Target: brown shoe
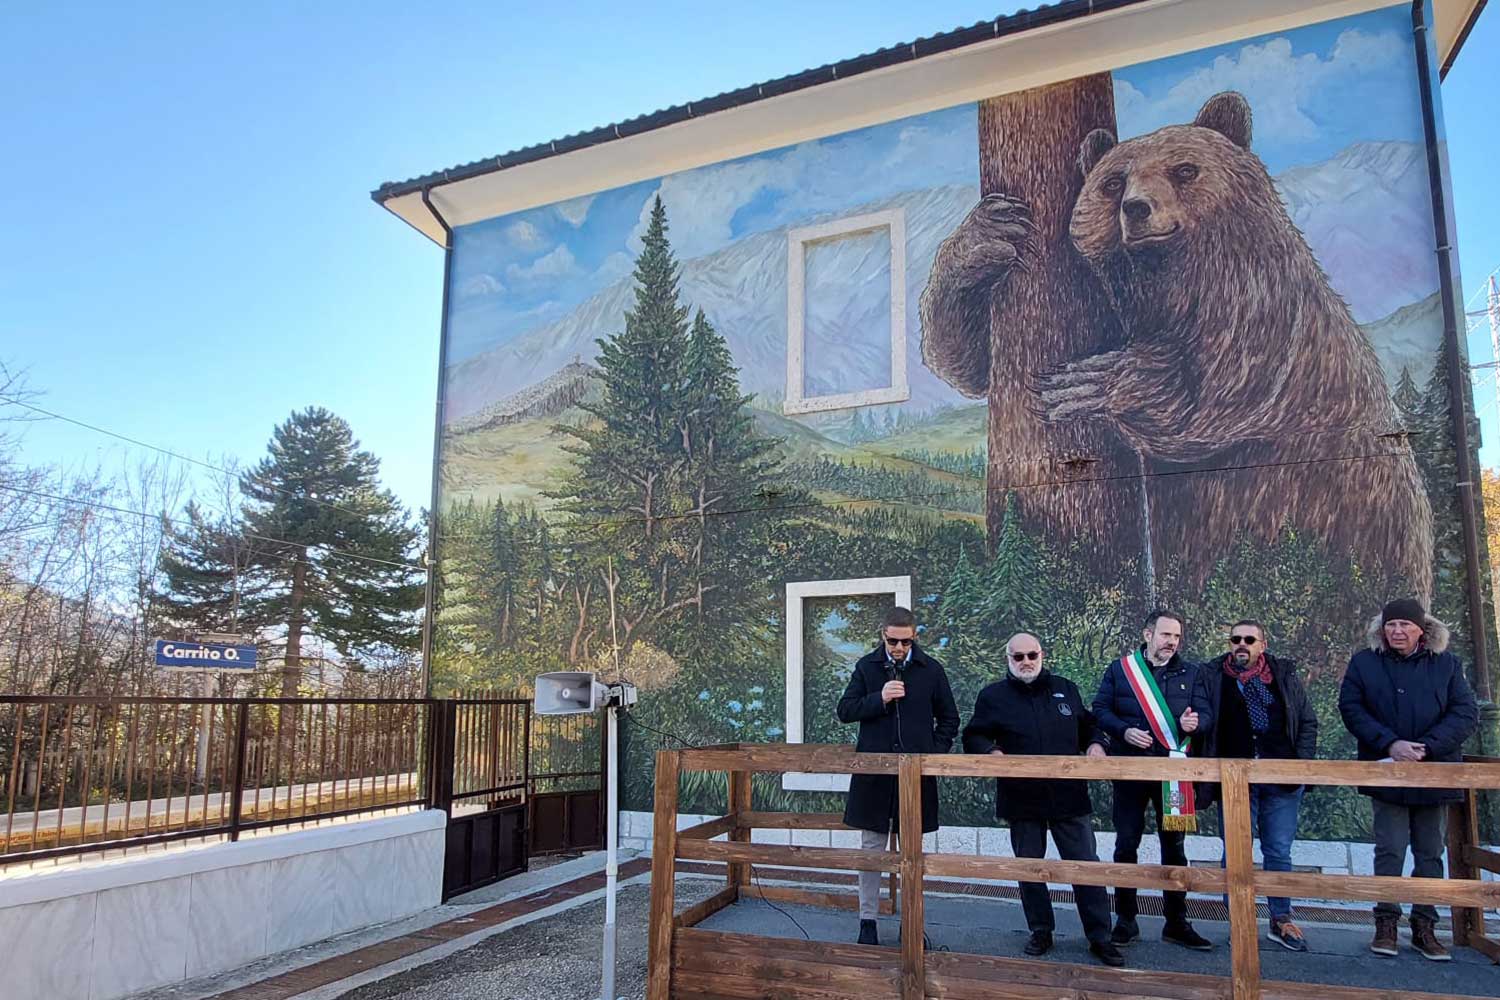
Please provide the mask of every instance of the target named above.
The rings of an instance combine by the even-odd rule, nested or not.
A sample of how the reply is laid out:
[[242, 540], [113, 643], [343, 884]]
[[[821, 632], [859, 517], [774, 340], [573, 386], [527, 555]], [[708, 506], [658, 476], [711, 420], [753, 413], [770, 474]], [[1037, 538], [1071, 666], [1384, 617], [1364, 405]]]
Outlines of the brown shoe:
[[1413, 919], [1411, 923], [1411, 939], [1413, 947], [1425, 958], [1434, 961], [1451, 961], [1451, 955], [1449, 951], [1436, 937], [1434, 924], [1431, 920]]
[[1375, 934], [1370, 946], [1370, 951], [1378, 955], [1392, 957], [1398, 956], [1398, 949], [1397, 928], [1399, 917], [1395, 915], [1375, 914]]

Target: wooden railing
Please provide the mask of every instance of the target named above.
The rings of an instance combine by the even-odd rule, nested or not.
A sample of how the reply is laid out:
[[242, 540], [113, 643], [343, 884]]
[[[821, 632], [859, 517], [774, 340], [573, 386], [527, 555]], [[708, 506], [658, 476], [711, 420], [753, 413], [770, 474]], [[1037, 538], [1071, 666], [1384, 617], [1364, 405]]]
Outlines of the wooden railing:
[[[1463, 764], [1261, 760], [856, 754], [847, 746], [738, 745], [657, 752], [647, 1000], [705, 1000], [709, 997], [860, 998], [988, 998], [1128, 996], [1181, 1000], [1283, 998], [1302, 1000], [1371, 1000], [1397, 994], [1338, 985], [1261, 981], [1255, 903], [1257, 895], [1435, 904], [1452, 907], [1455, 945], [1472, 947], [1500, 963], [1500, 947], [1483, 935], [1482, 909], [1500, 906], [1500, 883], [1480, 881], [1479, 870], [1500, 872], [1500, 853], [1482, 849], [1476, 840], [1475, 790], [1500, 788], [1500, 758], [1471, 758]], [[1221, 783], [1226, 836], [1224, 869], [987, 857], [922, 851], [920, 788], [923, 775], [945, 778], [1007, 777], [1094, 780], [1189, 780]], [[924, 950], [924, 877], [1037, 881], [1228, 894], [1231, 950], [1231, 977], [1121, 969]], [[1450, 870], [1446, 880], [1260, 871], [1253, 869], [1249, 785], [1259, 783], [1465, 788], [1467, 801], [1452, 808], [1448, 826]], [[901, 920], [901, 949], [703, 931], [695, 925], [737, 900], [749, 883], [751, 865], [889, 872]], [[751, 831], [758, 828], [843, 829], [836, 815], [756, 812], [751, 809], [750, 778], [754, 772], [879, 773], [899, 777], [899, 851], [751, 844]], [[679, 832], [676, 827], [678, 785], [683, 770], [727, 773], [729, 813]], [[678, 859], [728, 863], [726, 888], [674, 916], [674, 875]], [[785, 887], [760, 888], [770, 900], [848, 905], [847, 897]], [[1447, 995], [1399, 991], [1402, 997], [1436, 1000]]]

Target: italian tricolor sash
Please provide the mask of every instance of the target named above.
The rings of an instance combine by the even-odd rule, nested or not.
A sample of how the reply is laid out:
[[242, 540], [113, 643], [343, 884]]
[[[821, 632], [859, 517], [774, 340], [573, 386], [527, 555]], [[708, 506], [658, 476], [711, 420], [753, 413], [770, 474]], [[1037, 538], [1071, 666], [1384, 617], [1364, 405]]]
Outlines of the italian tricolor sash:
[[[1169, 758], [1185, 758], [1188, 754], [1189, 740], [1178, 732], [1177, 723], [1142, 653], [1138, 650], [1122, 657], [1121, 666], [1144, 713], [1155, 739], [1167, 748]], [[1194, 832], [1197, 830], [1193, 786], [1191, 782], [1163, 781], [1163, 830]]]

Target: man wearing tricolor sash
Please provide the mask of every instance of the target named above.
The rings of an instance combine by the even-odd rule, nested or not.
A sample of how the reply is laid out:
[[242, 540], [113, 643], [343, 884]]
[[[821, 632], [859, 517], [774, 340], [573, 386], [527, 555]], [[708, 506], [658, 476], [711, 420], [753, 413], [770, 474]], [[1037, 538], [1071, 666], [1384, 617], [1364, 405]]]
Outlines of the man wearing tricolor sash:
[[[1180, 616], [1158, 608], [1146, 618], [1142, 646], [1108, 665], [1092, 707], [1098, 726], [1111, 736], [1109, 754], [1123, 756], [1186, 757], [1193, 737], [1207, 731], [1214, 722], [1209, 693], [1197, 665], [1179, 657], [1184, 632]], [[1113, 783], [1113, 820], [1116, 836], [1115, 863], [1136, 863], [1148, 806], [1154, 810], [1163, 864], [1186, 866], [1185, 834], [1198, 828], [1192, 782], [1162, 781], [1117, 781]], [[1213, 945], [1194, 930], [1187, 918], [1185, 892], [1164, 892], [1165, 925], [1161, 939], [1195, 950], [1210, 950]], [[1117, 945], [1126, 945], [1139, 938], [1135, 888], [1115, 888], [1116, 922], [1110, 938]]]

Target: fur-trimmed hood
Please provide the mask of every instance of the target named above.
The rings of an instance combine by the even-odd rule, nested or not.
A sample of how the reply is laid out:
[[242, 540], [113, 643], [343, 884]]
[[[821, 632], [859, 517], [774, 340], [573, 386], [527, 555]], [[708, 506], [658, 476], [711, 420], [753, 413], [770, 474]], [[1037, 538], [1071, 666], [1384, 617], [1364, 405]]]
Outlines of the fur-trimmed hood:
[[[1422, 624], [1424, 636], [1425, 648], [1433, 654], [1440, 654], [1447, 650], [1450, 639], [1450, 630], [1443, 622], [1428, 613]], [[1366, 635], [1368, 646], [1372, 651], [1379, 653], [1387, 650], [1383, 634], [1382, 615], [1376, 614], [1369, 622]]]

